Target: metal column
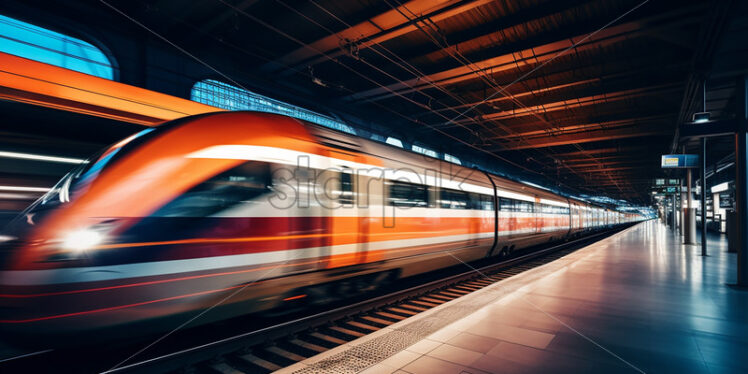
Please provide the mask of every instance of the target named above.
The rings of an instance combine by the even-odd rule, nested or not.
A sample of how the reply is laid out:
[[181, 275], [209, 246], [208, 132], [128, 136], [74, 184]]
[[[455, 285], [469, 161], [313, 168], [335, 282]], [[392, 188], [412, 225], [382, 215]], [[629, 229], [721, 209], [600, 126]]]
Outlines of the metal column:
[[695, 218], [695, 209], [692, 208], [692, 187], [693, 183], [692, 172], [692, 168], [687, 168], [686, 188], [686, 207], [683, 211], [682, 220], [681, 224], [684, 240], [684, 244], [694, 244], [696, 231]]
[[688, 169], [687, 170], [687, 176], [686, 180], [687, 186], [687, 197], [686, 208], [690, 210], [692, 206], [692, 169], [690, 168]]
[[706, 137], [702, 137], [700, 141], [701, 143], [701, 163], [700, 174], [701, 186], [700, 190], [701, 222], [701, 256], [707, 256], [707, 218], [706, 195], [707, 184], [706, 183]]
[[736, 211], [737, 225], [734, 226], [737, 232], [734, 238], [738, 240], [737, 247], [737, 282], [738, 286], [748, 287], [748, 240], [745, 239], [748, 235], [748, 153], [746, 149], [748, 142], [748, 85], [746, 81], [748, 77], [742, 77], [738, 83], [738, 114], [738, 128], [736, 134], [736, 161], [735, 165], [736, 175], [735, 185], [736, 199], [735, 207]]
[[676, 194], [671, 194], [672, 198], [671, 217], [672, 224], [671, 228], [672, 228], [674, 232], [677, 232], [677, 217], [678, 209], [676, 203]]

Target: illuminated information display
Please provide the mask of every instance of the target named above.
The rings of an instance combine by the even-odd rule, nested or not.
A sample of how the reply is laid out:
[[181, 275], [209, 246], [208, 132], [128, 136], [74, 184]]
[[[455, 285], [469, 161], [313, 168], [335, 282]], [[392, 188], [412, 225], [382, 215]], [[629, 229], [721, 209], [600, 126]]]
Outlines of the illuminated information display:
[[663, 155], [661, 161], [661, 168], [694, 168], [698, 167], [698, 163], [699, 159], [698, 155], [692, 154], [676, 154], [672, 155]]

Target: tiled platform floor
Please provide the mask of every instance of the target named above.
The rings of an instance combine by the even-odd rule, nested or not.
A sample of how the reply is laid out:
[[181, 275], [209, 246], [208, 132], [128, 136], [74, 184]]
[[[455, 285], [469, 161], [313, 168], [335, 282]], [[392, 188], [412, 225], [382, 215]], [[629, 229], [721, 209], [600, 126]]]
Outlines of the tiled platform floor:
[[[441, 306], [288, 368], [282, 372], [339, 372], [436, 374], [467, 373], [672, 373], [729, 373], [748, 372], [748, 291], [738, 291], [724, 285], [735, 280], [735, 256], [727, 253], [725, 238], [709, 237], [710, 256], [701, 258], [699, 245], [681, 245], [678, 236], [657, 221], [650, 221], [635, 226], [553, 262]], [[396, 339], [409, 345], [401, 352], [388, 355]], [[473, 297], [473, 304], [487, 296], [489, 301], [478, 309], [464, 308]], [[412, 326], [439, 326], [438, 331], [425, 329], [430, 335], [419, 334]]]

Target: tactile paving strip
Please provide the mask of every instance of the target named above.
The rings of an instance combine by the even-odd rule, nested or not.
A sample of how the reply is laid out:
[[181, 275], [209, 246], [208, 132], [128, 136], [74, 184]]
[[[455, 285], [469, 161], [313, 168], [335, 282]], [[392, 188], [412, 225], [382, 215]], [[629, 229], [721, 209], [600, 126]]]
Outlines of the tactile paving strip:
[[323, 374], [327, 373], [346, 374], [353, 374], [363, 370], [401, 351], [452, 323], [495, 301], [510, 292], [500, 287], [490, 287], [480, 294], [465, 300], [458, 301], [444, 308], [436, 310], [429, 315], [399, 327], [394, 330], [309, 365], [294, 372], [294, 374]]

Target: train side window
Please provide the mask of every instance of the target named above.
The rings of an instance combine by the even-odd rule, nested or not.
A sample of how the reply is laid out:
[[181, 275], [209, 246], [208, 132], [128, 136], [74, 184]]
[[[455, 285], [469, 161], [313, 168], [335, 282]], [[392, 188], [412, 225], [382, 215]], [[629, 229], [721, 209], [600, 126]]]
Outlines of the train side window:
[[439, 196], [437, 201], [437, 205], [439, 208], [446, 209], [450, 209], [451, 207], [451, 198], [449, 190], [444, 189], [440, 189], [439, 192]]
[[389, 191], [388, 204], [393, 206], [408, 207], [429, 207], [429, 193], [428, 186], [399, 181], [389, 181]]
[[479, 194], [475, 193], [471, 193], [469, 194], [471, 205], [470, 209], [481, 210], [494, 210], [494, 197], [490, 195]]
[[438, 203], [439, 207], [446, 209], [470, 209], [470, 205], [469, 196], [466, 192], [457, 190], [443, 189], [439, 189], [439, 199]]
[[340, 180], [341, 194], [339, 198], [340, 203], [346, 205], [353, 204], [354, 200], [354, 196], [353, 189], [354, 191], [352, 171], [349, 167], [344, 167], [340, 175]]
[[540, 212], [544, 213], [553, 214], [569, 214], [569, 208], [552, 205], [544, 204], [540, 204], [538, 208]]
[[499, 202], [500, 204], [500, 210], [502, 211], [506, 211], [510, 212], [515, 211], [515, 202], [516, 200], [501, 197]]
[[499, 198], [500, 209], [501, 211], [524, 212], [534, 212], [534, 203], [526, 201], [519, 200], [507, 198]]
[[495, 208], [495, 197], [490, 195], [481, 195], [481, 199], [482, 207], [483, 210], [494, 210]]
[[206, 180], [185, 192], [158, 210], [153, 216], [184, 217], [206, 217], [237, 206], [241, 204], [251, 203], [261, 196], [271, 191], [272, 181], [270, 164], [256, 161], [249, 161], [222, 173], [216, 175]]
[[525, 201], [518, 201], [517, 207], [518, 207], [517, 211], [522, 212], [533, 212], [534, 210], [534, 203]]
[[481, 210], [483, 209], [482, 200], [482, 195], [475, 193], [469, 192], [471, 193], [467, 193], [468, 201], [468, 208], [466, 209], [477, 210]]

